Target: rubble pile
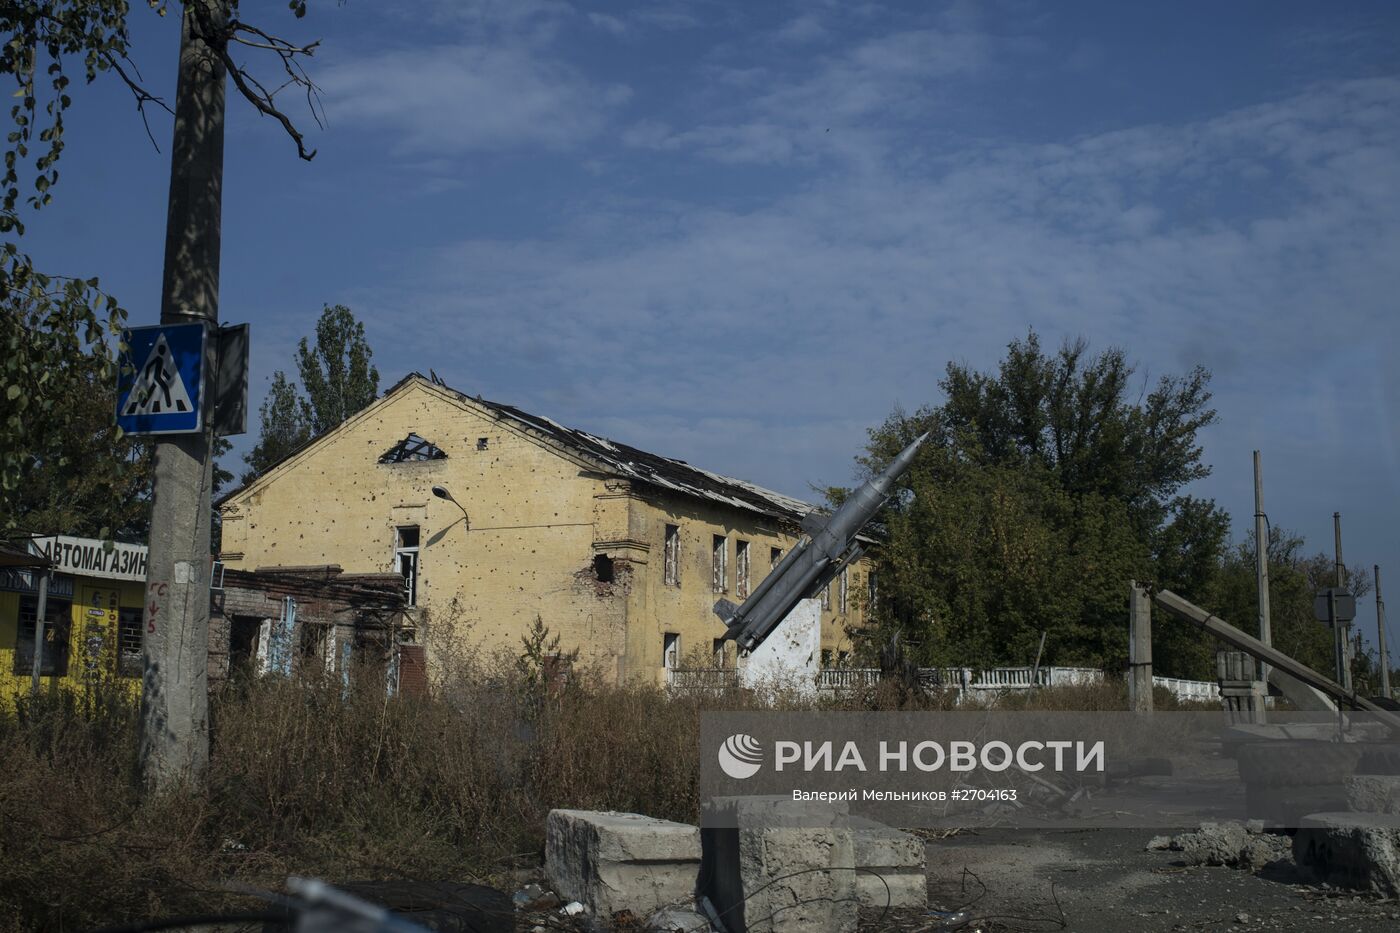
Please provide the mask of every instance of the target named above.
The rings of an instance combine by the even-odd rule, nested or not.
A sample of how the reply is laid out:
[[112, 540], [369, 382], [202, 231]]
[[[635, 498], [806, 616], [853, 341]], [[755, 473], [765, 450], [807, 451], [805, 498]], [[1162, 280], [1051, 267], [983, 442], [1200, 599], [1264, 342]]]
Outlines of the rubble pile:
[[1161, 850], [1181, 853], [1181, 861], [1189, 865], [1223, 866], [1253, 870], [1261, 868], [1270, 863], [1288, 859], [1290, 855], [1290, 842], [1288, 837], [1265, 832], [1262, 820], [1247, 823], [1233, 822], [1205, 822], [1194, 832], [1155, 837], [1145, 846], [1149, 850]]

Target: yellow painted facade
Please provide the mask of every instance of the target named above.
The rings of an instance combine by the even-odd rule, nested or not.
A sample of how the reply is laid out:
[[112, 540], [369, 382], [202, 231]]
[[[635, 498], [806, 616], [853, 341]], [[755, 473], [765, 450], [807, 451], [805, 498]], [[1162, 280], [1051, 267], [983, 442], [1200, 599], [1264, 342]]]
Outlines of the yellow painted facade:
[[[746, 547], [750, 589], [770, 571], [773, 549], [790, 549], [800, 536], [793, 500], [740, 484], [755, 506], [724, 495], [726, 479], [709, 475], [710, 493], [623, 469], [568, 442], [578, 434], [512, 409], [481, 402], [414, 375], [361, 412], [221, 502], [224, 563], [239, 569], [335, 564], [352, 574], [392, 571], [417, 534], [417, 567], [414, 618], [431, 653], [448, 643], [516, 651], [537, 615], [560, 638], [563, 650], [580, 649], [580, 662], [622, 679], [663, 679], [667, 648], [682, 665], [711, 652], [724, 629], [711, 608], [720, 596], [741, 601], [741, 551]], [[845, 628], [861, 624], [867, 567], [862, 563], [849, 568], [844, 608], [839, 577], [831, 583], [830, 609], [823, 614], [823, 649], [834, 659], [850, 648]], [[380, 457], [410, 434], [426, 440], [445, 457], [384, 464]], [[721, 539], [726, 579], [718, 585], [714, 568], [717, 539]], [[596, 450], [619, 450], [606, 440], [582, 434]], [[445, 487], [462, 507], [432, 494], [433, 486]], [[667, 554], [668, 525], [676, 539]], [[764, 509], [765, 495], [779, 505]]]
[[[41, 691], [52, 694], [62, 691], [80, 691], [96, 680], [116, 678], [134, 693], [140, 692], [139, 636], [133, 643], [131, 629], [138, 633], [142, 617], [143, 593], [142, 583], [93, 577], [62, 575], [64, 583], [55, 587], [48, 600], [44, 669], [58, 672], [41, 676]], [[33, 592], [0, 591], [0, 709], [13, 710], [15, 698], [31, 692], [32, 664], [28, 648], [33, 639], [33, 621], [37, 598]], [[121, 663], [121, 647], [124, 642], [128, 649], [125, 665]], [[135, 644], [135, 666], [129, 648]]]

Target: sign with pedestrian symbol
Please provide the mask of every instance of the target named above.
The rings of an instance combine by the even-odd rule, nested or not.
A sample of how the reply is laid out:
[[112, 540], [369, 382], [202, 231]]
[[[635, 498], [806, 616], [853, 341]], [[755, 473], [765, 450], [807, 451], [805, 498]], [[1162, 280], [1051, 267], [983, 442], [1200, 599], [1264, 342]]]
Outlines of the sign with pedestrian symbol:
[[201, 323], [132, 328], [123, 332], [124, 351], [121, 355], [116, 408], [117, 423], [126, 433], [141, 435], [198, 432], [203, 426], [201, 402], [205, 381], [206, 325]]

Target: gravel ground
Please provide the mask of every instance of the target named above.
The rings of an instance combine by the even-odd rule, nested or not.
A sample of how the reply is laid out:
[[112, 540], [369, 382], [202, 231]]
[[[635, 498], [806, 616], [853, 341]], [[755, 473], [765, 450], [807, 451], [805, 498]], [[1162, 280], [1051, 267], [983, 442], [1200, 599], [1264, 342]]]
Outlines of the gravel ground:
[[[975, 919], [964, 931], [1131, 931], [1137, 933], [1176, 931], [1320, 930], [1364, 933], [1400, 930], [1400, 903], [1307, 884], [1300, 880], [1290, 860], [1276, 862], [1255, 873], [1224, 867], [1185, 867], [1175, 852], [1145, 851], [1146, 842], [1155, 832], [1144, 830], [997, 830], [931, 840], [928, 846], [930, 909], [967, 909]], [[923, 912], [863, 912], [861, 930], [937, 931], [938, 918]]]

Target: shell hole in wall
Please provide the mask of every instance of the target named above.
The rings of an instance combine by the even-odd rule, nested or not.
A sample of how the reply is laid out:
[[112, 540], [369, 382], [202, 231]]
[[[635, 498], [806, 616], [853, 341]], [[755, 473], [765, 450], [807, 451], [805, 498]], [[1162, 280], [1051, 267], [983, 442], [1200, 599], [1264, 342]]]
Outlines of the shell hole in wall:
[[593, 573], [596, 580], [601, 583], [612, 583], [615, 579], [615, 568], [613, 559], [606, 554], [596, 554], [593, 560]]

